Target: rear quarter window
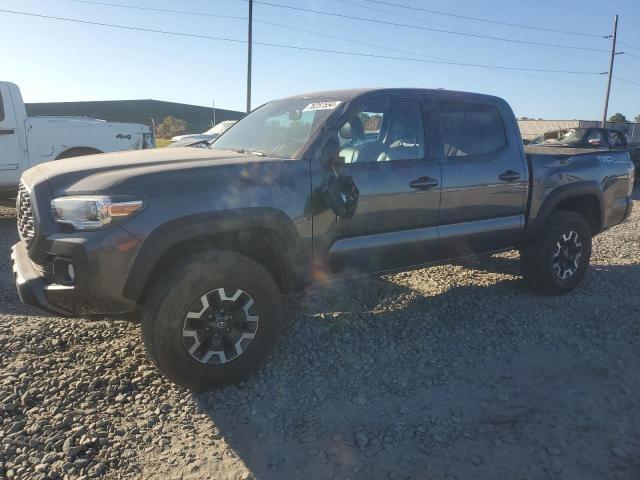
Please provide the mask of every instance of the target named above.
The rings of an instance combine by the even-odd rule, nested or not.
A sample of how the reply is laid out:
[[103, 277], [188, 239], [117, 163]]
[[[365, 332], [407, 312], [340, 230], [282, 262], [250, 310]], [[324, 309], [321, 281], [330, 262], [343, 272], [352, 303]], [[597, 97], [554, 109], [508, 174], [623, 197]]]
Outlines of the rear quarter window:
[[499, 150], [508, 144], [506, 138], [503, 120], [499, 110], [492, 105], [451, 102], [451, 103], [440, 103], [440, 118], [443, 134], [444, 154], [449, 157], [476, 156], [490, 154]]

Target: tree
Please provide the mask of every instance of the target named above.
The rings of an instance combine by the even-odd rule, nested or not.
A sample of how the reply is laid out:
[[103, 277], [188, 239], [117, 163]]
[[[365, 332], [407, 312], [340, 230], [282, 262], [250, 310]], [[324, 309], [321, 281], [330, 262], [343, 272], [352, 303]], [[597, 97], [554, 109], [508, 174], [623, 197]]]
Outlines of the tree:
[[616, 113], [610, 117], [609, 120], [611, 122], [625, 122], [627, 121], [625, 116], [621, 113]]
[[156, 128], [156, 136], [160, 138], [169, 138], [186, 133], [187, 128], [187, 124], [184, 120], [170, 116], [163, 119], [162, 123], [158, 124]]
[[634, 120], [636, 123], [640, 123], [640, 114], [636, 115], [636, 116]]

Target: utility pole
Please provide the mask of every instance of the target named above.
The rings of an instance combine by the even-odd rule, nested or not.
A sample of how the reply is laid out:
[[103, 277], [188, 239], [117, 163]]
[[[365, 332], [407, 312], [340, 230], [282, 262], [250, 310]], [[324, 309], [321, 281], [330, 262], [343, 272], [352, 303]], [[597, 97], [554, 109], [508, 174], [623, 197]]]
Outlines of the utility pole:
[[617, 54], [616, 49], [617, 28], [618, 18], [617, 13], [614, 18], [613, 27], [612, 42], [612, 46], [610, 60], [610, 64], [608, 74], [608, 79], [605, 100], [604, 108], [601, 127], [606, 128], [607, 115], [610, 93], [611, 84], [613, 72], [615, 55]]
[[215, 100], [216, 99], [212, 100], [212, 107], [213, 113], [212, 111], [213, 117], [213, 126], [217, 125], [216, 124], [216, 115], [215, 104]]
[[251, 110], [251, 84], [252, 62], [252, 24], [253, 4], [253, 0], [249, 0], [248, 27], [248, 54], [247, 77], [247, 102], [246, 113], [248, 114]]

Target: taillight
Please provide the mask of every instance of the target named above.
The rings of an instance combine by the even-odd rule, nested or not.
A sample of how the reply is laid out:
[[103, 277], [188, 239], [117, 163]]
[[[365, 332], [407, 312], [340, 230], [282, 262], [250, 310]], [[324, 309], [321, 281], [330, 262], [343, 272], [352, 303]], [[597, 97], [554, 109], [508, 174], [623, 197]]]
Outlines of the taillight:
[[628, 197], [632, 196], [635, 178], [635, 166], [632, 162], [628, 170], [628, 188], [627, 195]]

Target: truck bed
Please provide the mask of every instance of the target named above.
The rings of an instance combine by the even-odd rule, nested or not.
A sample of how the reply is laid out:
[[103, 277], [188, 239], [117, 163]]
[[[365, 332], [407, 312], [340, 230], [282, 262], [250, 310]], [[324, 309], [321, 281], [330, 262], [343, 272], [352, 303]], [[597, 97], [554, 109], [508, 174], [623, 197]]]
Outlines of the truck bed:
[[554, 146], [525, 145], [525, 154], [535, 154], [550, 155], [556, 157], [560, 157], [573, 156], [582, 154], [615, 152], [614, 150], [604, 149], [595, 149], [579, 148]]

